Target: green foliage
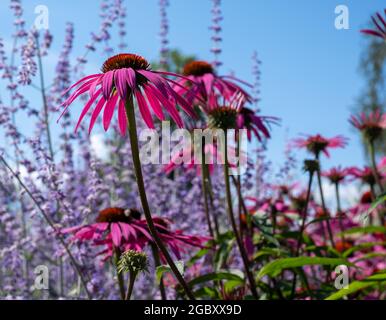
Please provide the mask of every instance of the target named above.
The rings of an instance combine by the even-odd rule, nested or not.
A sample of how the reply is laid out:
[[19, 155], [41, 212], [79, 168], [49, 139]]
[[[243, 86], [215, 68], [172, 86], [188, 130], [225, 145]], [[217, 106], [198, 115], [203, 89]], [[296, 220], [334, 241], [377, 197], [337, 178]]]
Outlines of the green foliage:
[[[157, 283], [160, 283], [161, 279], [165, 272], [170, 272], [172, 275], [173, 273], [169, 265], [163, 265], [156, 268], [156, 277]], [[184, 274], [185, 266], [183, 261], [176, 261], [174, 262], [181, 275], [183, 275]]]
[[368, 289], [380, 286], [386, 285], [386, 273], [379, 273], [381, 274], [376, 274], [369, 277], [361, 281], [356, 281], [349, 284], [348, 288], [344, 289], [342, 289], [326, 298], [325, 300], [337, 300], [342, 298], [350, 294], [356, 293], [357, 292], [361, 290]]
[[166, 57], [168, 62], [166, 66], [162, 65], [158, 62], [153, 62], [151, 65], [153, 70], [163, 69], [167, 71], [176, 73], [181, 74], [186, 63], [190, 62], [196, 59], [197, 58], [193, 55], [186, 55], [182, 53], [178, 49], [174, 49], [169, 51]]
[[212, 281], [230, 280], [237, 283], [239, 285], [243, 284], [244, 283], [244, 279], [239, 274], [228, 272], [222, 271], [224, 272], [218, 272], [206, 274], [198, 277], [192, 280], [188, 283], [191, 286], [193, 286], [201, 284]]
[[264, 266], [260, 271], [257, 276], [258, 280], [265, 276], [274, 277], [278, 276], [283, 270], [287, 269], [291, 269], [301, 267], [308, 265], [324, 265], [333, 267], [339, 265], [353, 265], [345, 259], [335, 258], [313, 257], [296, 257], [294, 258], [289, 258], [279, 259], [271, 262]]

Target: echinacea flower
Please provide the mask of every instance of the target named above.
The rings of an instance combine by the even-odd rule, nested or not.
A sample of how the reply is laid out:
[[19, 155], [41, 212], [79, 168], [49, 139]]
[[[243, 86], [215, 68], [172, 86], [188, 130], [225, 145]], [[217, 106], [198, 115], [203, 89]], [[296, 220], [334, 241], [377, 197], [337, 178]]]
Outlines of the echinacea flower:
[[346, 168], [344, 169], [339, 166], [338, 167], [334, 167], [329, 170], [322, 172], [321, 175], [329, 179], [329, 181], [333, 184], [339, 183], [343, 181], [347, 176], [349, 173], [349, 169]]
[[352, 125], [363, 133], [364, 135], [370, 142], [376, 140], [382, 133], [385, 128], [386, 130], [386, 115], [378, 109], [373, 112], [367, 114], [363, 112], [360, 115], [356, 116], [353, 115], [349, 120]]
[[[208, 142], [204, 141], [203, 155], [197, 146], [192, 143], [187, 145], [181, 150], [172, 154], [170, 161], [167, 165], [164, 166], [163, 171], [168, 174], [175, 170], [178, 166], [183, 166], [186, 171], [191, 170], [195, 168], [197, 171], [197, 175], [200, 176], [201, 174], [201, 170], [202, 162], [208, 166], [209, 173], [212, 174], [216, 164], [220, 165], [224, 164], [224, 157], [222, 152], [222, 148], [216, 137], [213, 137], [213, 141]], [[236, 159], [236, 151], [234, 147], [229, 146], [228, 149], [229, 159]], [[241, 152], [239, 156], [239, 162], [243, 162], [246, 161], [246, 157], [245, 153]], [[230, 166], [232, 169], [236, 165], [230, 160]]]
[[270, 133], [268, 129], [268, 125], [273, 124], [278, 124], [278, 118], [274, 117], [261, 116], [257, 115], [254, 111], [246, 107], [242, 107], [239, 111], [237, 117], [237, 129], [247, 129], [247, 134], [248, 140], [251, 140], [253, 133], [259, 141], [262, 141], [263, 137], [267, 139], [270, 138]]
[[187, 78], [181, 78], [176, 81], [177, 83], [175, 89], [178, 93], [182, 94], [186, 93], [184, 88], [190, 86], [190, 90], [186, 95], [187, 100], [192, 103], [197, 96], [205, 102], [208, 101], [209, 97], [214, 94], [217, 94], [224, 98], [226, 101], [230, 102], [234, 96], [236, 94], [240, 92], [248, 102], [252, 100], [250, 96], [243, 88], [234, 82], [238, 82], [248, 86], [250, 85], [232, 76], [220, 76], [216, 74], [213, 67], [210, 63], [203, 61], [193, 61], [188, 63], [184, 66], [183, 75]]
[[[368, 29], [361, 30], [362, 33], [368, 34], [373, 36], [378, 37], [386, 41], [386, 19], [382, 17], [382, 16], [380, 13], [376, 13], [376, 16], [371, 18], [374, 24], [375, 24], [376, 30]], [[386, 8], [384, 11], [385, 17], [386, 15]]]
[[89, 128], [90, 133], [98, 117], [103, 109], [103, 127], [107, 131], [110, 126], [112, 118], [117, 107], [119, 130], [122, 135], [126, 135], [127, 124], [127, 120], [125, 108], [125, 104], [132, 99], [136, 100], [142, 117], [146, 125], [150, 128], [154, 128], [153, 118], [150, 111], [150, 107], [159, 120], [165, 120], [163, 109], [165, 109], [178, 126], [182, 127], [183, 123], [178, 111], [177, 105], [183, 109], [189, 116], [194, 116], [193, 110], [190, 104], [178, 93], [169, 85], [175, 81], [164, 76], [171, 75], [178, 77], [182, 76], [165, 72], [152, 71], [149, 64], [146, 59], [138, 55], [132, 54], [119, 54], [110, 58], [103, 64], [102, 73], [89, 75], [81, 79], [68, 89], [66, 93], [75, 88], [75, 90], [63, 104], [64, 108], [63, 114], [67, 111], [69, 106], [80, 96], [87, 93], [89, 94], [89, 98], [80, 115], [76, 128], [77, 130], [86, 115], [95, 103], [96, 105], [91, 114], [91, 118]]
[[316, 135], [310, 135], [303, 138], [299, 138], [294, 140], [294, 146], [300, 148], [306, 148], [309, 152], [313, 154], [318, 158], [321, 151], [329, 158], [329, 154], [328, 149], [333, 148], [341, 148], [345, 147], [347, 143], [347, 139], [340, 135], [336, 136], [332, 138], [326, 138], [318, 134]]
[[[376, 184], [376, 179], [374, 175], [374, 171], [369, 167], [360, 168], [356, 167], [352, 167], [348, 169], [348, 171], [349, 175], [356, 179], [360, 179], [363, 183], [367, 183], [368, 185], [373, 186]], [[386, 171], [382, 170], [385, 168], [378, 165], [378, 173], [380, 177], [381, 181], [386, 179]]]
[[[114, 254], [114, 250], [119, 249], [121, 253], [129, 250], [142, 251], [144, 247], [154, 241], [150, 234], [146, 221], [140, 218], [140, 212], [134, 209], [113, 208], [109, 208], [101, 211], [96, 219], [95, 223], [67, 228], [61, 230], [61, 234], [73, 234], [72, 239], [73, 241], [77, 240], [81, 242], [88, 241], [97, 246], [105, 246], [105, 249], [97, 255], [103, 255], [103, 260], [107, 260]], [[170, 222], [165, 219], [158, 217], [154, 217], [153, 220], [161, 238], [164, 242], [172, 251], [179, 258], [187, 245], [203, 248], [203, 243], [209, 239], [204, 237], [184, 235], [181, 230], [173, 231], [169, 230]]]

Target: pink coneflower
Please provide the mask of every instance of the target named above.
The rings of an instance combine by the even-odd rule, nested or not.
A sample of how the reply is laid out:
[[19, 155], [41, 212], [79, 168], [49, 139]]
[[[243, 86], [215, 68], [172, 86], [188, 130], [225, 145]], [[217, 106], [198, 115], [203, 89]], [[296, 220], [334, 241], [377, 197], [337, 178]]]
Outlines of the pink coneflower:
[[[386, 40], [386, 22], [385, 20], [380, 13], [376, 13], [376, 16], [371, 18], [374, 24], [375, 24], [376, 30], [368, 29], [361, 30], [361, 32], [367, 34], [378, 37], [384, 40]], [[386, 17], [386, 9], [384, 9], [384, 13]]]
[[352, 125], [363, 133], [365, 137], [371, 141], [373, 141], [379, 137], [382, 133], [385, 128], [386, 130], [386, 115], [378, 109], [373, 112], [367, 114], [363, 112], [357, 116], [352, 115], [349, 121]]
[[239, 111], [237, 117], [237, 129], [247, 129], [247, 134], [248, 140], [251, 140], [253, 133], [260, 142], [263, 138], [270, 139], [270, 133], [267, 127], [271, 124], [278, 124], [278, 118], [274, 117], [261, 116], [257, 115], [254, 111], [246, 107], [242, 107]]
[[189, 86], [191, 81], [195, 84], [190, 89], [186, 96], [188, 101], [193, 102], [195, 97], [199, 96], [204, 102], [208, 101], [209, 97], [215, 94], [219, 95], [229, 102], [233, 99], [234, 95], [240, 91], [247, 101], [251, 101], [252, 100], [249, 94], [237, 84], [234, 82], [238, 82], [248, 86], [250, 85], [232, 76], [218, 76], [215, 72], [213, 67], [210, 63], [203, 61], [193, 61], [186, 64], [184, 68], [183, 73], [186, 78], [182, 78], [177, 81], [178, 85], [174, 89], [181, 94], [186, 93], [184, 88]]
[[[373, 169], [369, 167], [360, 168], [354, 167], [352, 167], [348, 169], [349, 176], [350, 174], [353, 178], [361, 180], [364, 183], [366, 183], [372, 186], [375, 185], [376, 181], [376, 177], [375, 177]], [[382, 180], [386, 179], [386, 172], [382, 171], [382, 167], [378, 166], [380, 178]]]
[[341, 148], [345, 147], [347, 143], [347, 139], [340, 135], [336, 136], [332, 138], [326, 138], [318, 134], [311, 136], [311, 135], [304, 138], [299, 138], [294, 140], [294, 146], [300, 148], [305, 148], [314, 155], [318, 158], [321, 151], [329, 158], [329, 154], [328, 149], [333, 148]]
[[152, 71], [149, 64], [146, 59], [138, 55], [132, 54], [119, 54], [108, 59], [103, 65], [101, 74], [95, 74], [84, 77], [67, 90], [66, 93], [75, 88], [77, 88], [63, 104], [65, 108], [63, 114], [67, 111], [68, 107], [80, 96], [86, 93], [89, 93], [89, 100], [83, 109], [76, 127], [77, 130], [85, 116], [96, 102], [96, 105], [92, 112], [89, 128], [90, 133], [99, 115], [103, 108], [103, 126], [106, 131], [109, 128], [114, 112], [117, 106], [119, 130], [124, 136], [127, 128], [127, 120], [125, 108], [125, 104], [135, 98], [138, 104], [139, 110], [146, 125], [150, 128], [155, 128], [149, 106], [160, 121], [165, 119], [163, 109], [165, 109], [178, 126], [182, 127], [183, 123], [177, 109], [177, 105], [181, 107], [185, 112], [192, 116], [194, 115], [191, 105], [178, 93], [168, 84], [175, 82], [164, 75], [182, 76], [165, 72], [160, 72]]
[[[163, 171], [168, 174], [170, 173], [182, 165], [186, 171], [197, 169], [197, 175], [201, 175], [201, 170], [202, 162], [208, 166], [209, 173], [213, 173], [216, 164], [222, 165], [224, 162], [224, 157], [218, 142], [215, 138], [213, 142], [207, 143], [205, 141], [204, 152], [203, 156], [196, 148], [193, 143], [187, 146], [183, 149], [176, 153], [172, 154], [170, 162], [163, 168]], [[228, 150], [230, 157], [234, 159], [236, 156], [236, 152], [235, 148], [229, 147]], [[240, 161], [245, 161], [245, 154], [241, 153], [240, 157]], [[234, 164], [230, 163], [230, 167], [234, 168]], [[187, 162], [183, 162], [183, 160]]]
[[[154, 242], [150, 234], [146, 221], [140, 218], [140, 212], [133, 209], [113, 208], [109, 208], [101, 211], [96, 219], [95, 223], [62, 229], [60, 233], [67, 234], [73, 234], [72, 240], [85, 241], [90, 241], [97, 246], [105, 246], [105, 249], [98, 254], [102, 255], [104, 260], [109, 259], [117, 248], [121, 252], [131, 250], [142, 251], [145, 246]], [[161, 238], [164, 242], [173, 252], [177, 258], [181, 258], [181, 253], [185, 251], [185, 247], [188, 245], [202, 248], [205, 241], [209, 238], [184, 235], [180, 230], [172, 232], [169, 228], [170, 222], [159, 217], [153, 217], [154, 223]]]
[[349, 169], [346, 168], [344, 169], [339, 166], [337, 167], [331, 168], [330, 170], [322, 172], [321, 175], [329, 179], [330, 182], [334, 184], [342, 182], [347, 176], [349, 173]]

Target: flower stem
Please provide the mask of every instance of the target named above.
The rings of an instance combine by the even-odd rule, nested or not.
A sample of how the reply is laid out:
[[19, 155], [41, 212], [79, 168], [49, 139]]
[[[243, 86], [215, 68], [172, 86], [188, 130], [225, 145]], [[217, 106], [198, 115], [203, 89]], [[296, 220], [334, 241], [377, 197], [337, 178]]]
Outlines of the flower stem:
[[231, 196], [231, 191], [229, 178], [230, 172], [229, 173], [228, 152], [228, 142], [227, 133], [225, 133], [224, 146], [224, 174], [226, 193], [226, 198], [228, 211], [229, 221], [230, 219], [232, 229], [235, 235], [238, 247], [241, 255], [245, 270], [250, 286], [251, 291], [254, 298], [258, 300], [258, 295], [257, 293], [255, 281], [252, 273], [249, 268], [249, 261], [248, 256], [246, 252], [235, 221], [233, 210]]
[[[326, 217], [326, 222], [329, 239], [332, 246], [335, 247], [335, 244], [331, 227], [330, 220], [330, 214], [328, 213], [325, 201], [323, 189], [322, 184], [321, 174], [321, 170], [320, 165], [319, 166], [316, 172], [317, 172], [317, 178], [320, 195], [322, 206], [323, 212]], [[319, 156], [317, 156], [316, 159], [320, 164]]]
[[[151, 246], [154, 260], [155, 266], [156, 268], [162, 265], [161, 264], [161, 263], [159, 255], [157, 249], [156, 245], [152, 244]], [[167, 296], [166, 295], [164, 281], [162, 275], [161, 277], [159, 287], [161, 298], [163, 300], [167, 300]]]
[[205, 213], [206, 218], [208, 227], [209, 234], [212, 239], [214, 238], [214, 234], [211, 222], [209, 210], [208, 197], [207, 179], [206, 177], [205, 158], [205, 154], [204, 150], [205, 146], [203, 143], [202, 148], [202, 157], [201, 172], [202, 182], [203, 198]]
[[137, 276], [137, 272], [130, 271], [129, 274], [129, 280], [127, 288], [126, 297], [125, 295], [125, 300], [130, 300], [133, 290], [135, 281]]
[[[313, 180], [313, 175], [314, 175], [313, 171], [309, 171], [309, 179], [307, 191], [306, 200], [304, 207], [302, 211], [302, 221], [301, 226], [299, 232], [295, 257], [299, 256], [303, 240], [303, 234], [305, 229], [307, 217], [309, 201], [310, 201], [312, 184]], [[296, 288], [297, 274], [295, 271], [292, 285], [291, 296], [293, 299], [295, 292]]]
[[340, 195], [339, 188], [339, 182], [336, 182], [335, 184], [335, 188], [337, 207], [339, 225], [341, 232], [341, 237], [343, 243], [345, 241], [344, 234], [343, 217], [343, 213], [341, 207]]
[[374, 142], [375, 141], [371, 140], [369, 142], [369, 150], [371, 162], [372, 169], [375, 180], [377, 183], [382, 194], [383, 192], [384, 194], [385, 190], [384, 187], [383, 187], [381, 179], [377, 168], [375, 156], [375, 149]]
[[170, 267], [189, 299], [195, 300], [194, 296], [192, 292], [179, 271], [161, 239], [159, 236], [153, 221], [148, 202], [145, 189], [142, 172], [141, 164], [139, 154], [138, 140], [134, 107], [132, 94], [127, 100], [125, 105], [126, 109], [126, 114], [128, 122], [130, 140], [134, 169], [136, 177], [139, 194], [145, 218], [151, 234], [154, 240]]
[[118, 264], [121, 256], [121, 252], [120, 249], [115, 247], [114, 249], [115, 253], [115, 264], [117, 276], [117, 278], [121, 300], [124, 300], [125, 298], [125, 294], [124, 281], [122, 273], [118, 272]]

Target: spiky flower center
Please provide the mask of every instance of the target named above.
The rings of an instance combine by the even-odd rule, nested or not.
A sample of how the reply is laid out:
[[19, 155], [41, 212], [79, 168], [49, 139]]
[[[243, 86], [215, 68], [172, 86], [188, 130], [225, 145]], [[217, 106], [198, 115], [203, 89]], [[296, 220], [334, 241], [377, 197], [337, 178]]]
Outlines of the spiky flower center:
[[112, 57], [105, 61], [103, 65], [102, 70], [103, 73], [107, 73], [107, 72], [119, 69], [127, 68], [131, 68], [135, 70], [148, 70], [150, 66], [150, 65], [146, 59], [145, 59], [141, 56], [134, 54], [119, 54]]
[[187, 76], [191, 75], [194, 76], [202, 76], [206, 74], [214, 73], [214, 69], [213, 69], [212, 65], [204, 61], [194, 61], [187, 63], [184, 67], [183, 74]]
[[303, 167], [304, 171], [309, 172], [317, 172], [319, 169], [320, 168], [319, 161], [315, 160], [305, 160], [304, 163]]
[[209, 121], [208, 122], [208, 126], [213, 129], [220, 129], [225, 130], [232, 129], [236, 128], [237, 118], [237, 110], [233, 109], [232, 108], [223, 106], [224, 107], [218, 107], [210, 111], [208, 114]]
[[310, 152], [316, 155], [317, 155], [321, 154], [319, 153], [325, 150], [329, 144], [330, 143], [326, 140], [320, 137], [318, 137], [313, 139], [308, 143], [307, 148]]
[[373, 199], [372, 195], [370, 191], [366, 192], [362, 195], [360, 202], [362, 204], [371, 204], [373, 200]]
[[363, 126], [362, 131], [366, 138], [371, 141], [374, 141], [380, 137], [383, 131], [383, 128], [376, 123], [370, 123]]
[[108, 208], [101, 211], [100, 212], [96, 220], [97, 223], [106, 222], [110, 223], [117, 222], [124, 222], [129, 223], [132, 219], [136, 219], [139, 220], [141, 216], [141, 214], [138, 210], [134, 209], [128, 209], [118, 208], [114, 207], [116, 208]]
[[122, 254], [118, 263], [118, 271], [119, 273], [126, 272], [132, 272], [136, 274], [140, 272], [147, 271], [149, 263], [148, 264], [148, 259], [146, 254], [142, 252], [138, 252], [134, 250], [129, 250]]

